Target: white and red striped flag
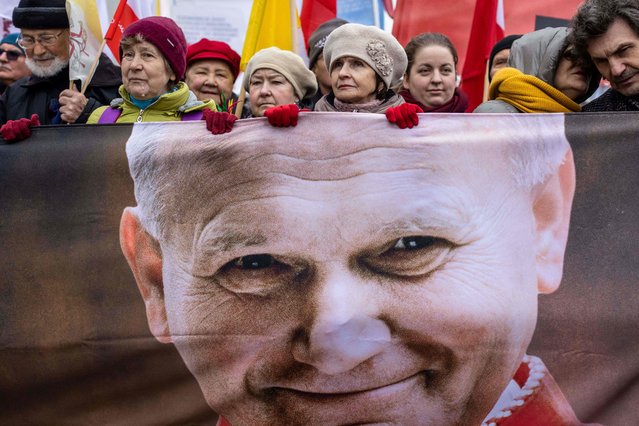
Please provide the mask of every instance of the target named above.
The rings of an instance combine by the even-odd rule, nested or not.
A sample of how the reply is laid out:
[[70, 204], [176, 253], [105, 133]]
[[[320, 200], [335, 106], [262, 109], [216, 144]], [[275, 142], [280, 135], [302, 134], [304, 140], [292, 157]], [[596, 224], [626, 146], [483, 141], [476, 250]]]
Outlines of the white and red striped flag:
[[495, 43], [504, 37], [505, 31], [503, 0], [477, 0], [475, 8], [468, 46], [462, 77], [462, 90], [469, 96], [469, 107], [467, 111], [471, 111], [483, 101], [484, 86], [486, 79], [486, 69], [491, 50]]
[[157, 0], [120, 0], [115, 8], [115, 2], [112, 0], [97, 0], [98, 8], [101, 24], [108, 49], [106, 53], [118, 62], [120, 61], [119, 54], [119, 46], [123, 32], [129, 25], [138, 20], [150, 16], [157, 16], [159, 5]]

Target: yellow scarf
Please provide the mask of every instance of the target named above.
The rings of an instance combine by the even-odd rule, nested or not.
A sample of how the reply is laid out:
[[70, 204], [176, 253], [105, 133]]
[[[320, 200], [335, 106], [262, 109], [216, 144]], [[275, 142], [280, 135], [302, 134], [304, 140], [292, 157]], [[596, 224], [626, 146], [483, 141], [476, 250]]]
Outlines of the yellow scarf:
[[494, 77], [489, 89], [489, 99], [501, 100], [510, 104], [519, 110], [526, 113], [563, 112], [577, 112], [581, 110], [580, 106], [558, 90], [540, 79], [531, 75], [527, 75], [514, 68], [503, 68], [497, 72]]

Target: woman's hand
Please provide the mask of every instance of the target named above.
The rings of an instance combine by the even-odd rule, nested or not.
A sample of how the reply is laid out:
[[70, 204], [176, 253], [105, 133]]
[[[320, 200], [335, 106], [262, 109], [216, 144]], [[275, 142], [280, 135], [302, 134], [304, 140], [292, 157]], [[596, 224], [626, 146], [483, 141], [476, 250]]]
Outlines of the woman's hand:
[[238, 118], [234, 115], [227, 112], [216, 112], [206, 108], [203, 112], [203, 118], [206, 122], [207, 129], [213, 134], [222, 134], [227, 133], [231, 131], [233, 127], [235, 122]]
[[386, 110], [386, 116], [389, 122], [396, 124], [400, 129], [411, 128], [418, 125], [419, 121], [418, 113], [422, 113], [423, 111], [420, 107], [414, 104], [405, 103], [395, 107], [391, 107]]
[[299, 109], [296, 104], [289, 104], [285, 105], [281, 105], [269, 108], [264, 111], [264, 115], [272, 126], [279, 127], [292, 127], [296, 126], [298, 121]]

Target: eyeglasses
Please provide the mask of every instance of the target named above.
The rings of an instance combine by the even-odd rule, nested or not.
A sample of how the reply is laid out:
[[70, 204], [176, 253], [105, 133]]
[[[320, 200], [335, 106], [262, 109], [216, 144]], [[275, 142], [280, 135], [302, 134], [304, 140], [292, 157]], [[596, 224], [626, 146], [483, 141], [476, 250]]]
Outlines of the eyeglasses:
[[20, 57], [24, 55], [22, 54], [24, 53], [11, 50], [7, 50], [0, 48], [0, 56], [2, 56], [2, 54], [6, 54], [8, 61], [15, 61]]
[[25, 49], [29, 49], [35, 46], [36, 42], [40, 44], [41, 46], [46, 47], [54, 45], [59, 37], [64, 33], [64, 29], [55, 35], [51, 34], [46, 34], [40, 35], [36, 38], [29, 36], [25, 36], [21, 34], [18, 40], [18, 44]]

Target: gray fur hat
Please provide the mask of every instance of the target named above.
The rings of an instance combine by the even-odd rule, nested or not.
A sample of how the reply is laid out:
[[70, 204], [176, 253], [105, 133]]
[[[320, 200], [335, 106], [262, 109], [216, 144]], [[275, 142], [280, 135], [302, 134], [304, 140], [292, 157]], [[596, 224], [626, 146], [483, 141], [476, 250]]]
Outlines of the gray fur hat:
[[300, 100], [306, 98], [313, 96], [317, 90], [317, 81], [314, 73], [308, 69], [300, 56], [292, 52], [280, 49], [276, 47], [269, 47], [258, 52], [250, 59], [245, 70], [244, 87], [247, 92], [250, 88], [250, 79], [253, 73], [260, 69], [270, 69], [279, 72], [290, 82], [294, 89], [296, 95]]
[[352, 23], [348, 23], [336, 29], [328, 36], [324, 49], [324, 57], [330, 71], [333, 67], [334, 62], [339, 58], [347, 56], [358, 58], [368, 64], [383, 80], [387, 89], [399, 82], [406, 70], [408, 61], [404, 49], [394, 36], [376, 27]]

